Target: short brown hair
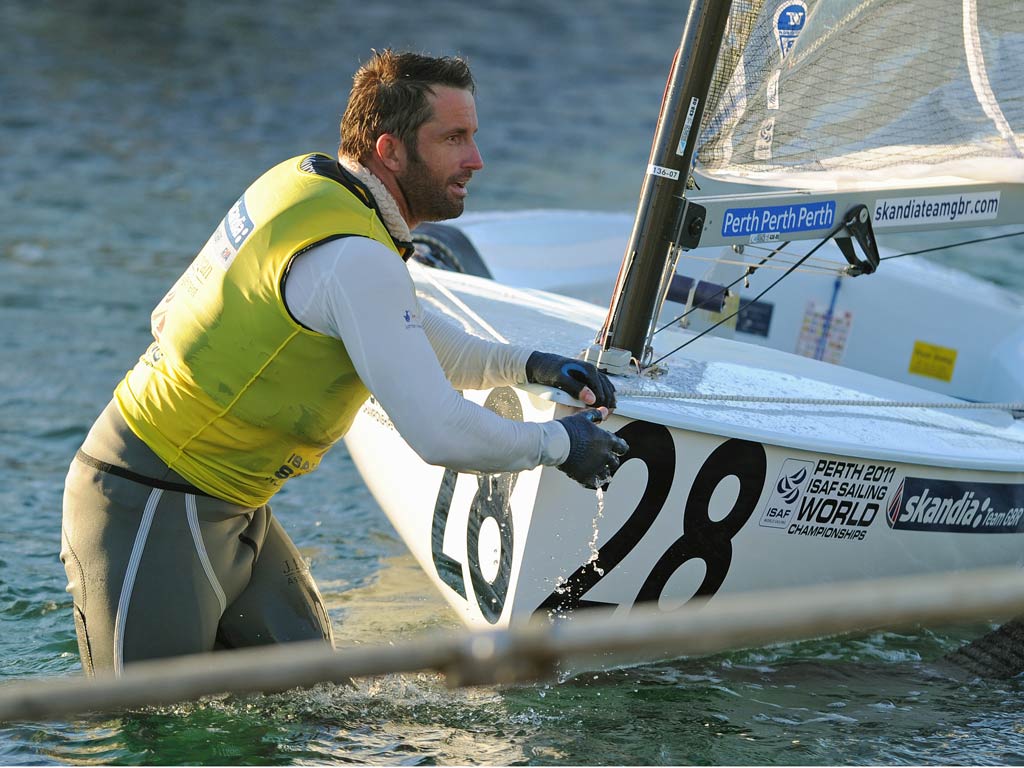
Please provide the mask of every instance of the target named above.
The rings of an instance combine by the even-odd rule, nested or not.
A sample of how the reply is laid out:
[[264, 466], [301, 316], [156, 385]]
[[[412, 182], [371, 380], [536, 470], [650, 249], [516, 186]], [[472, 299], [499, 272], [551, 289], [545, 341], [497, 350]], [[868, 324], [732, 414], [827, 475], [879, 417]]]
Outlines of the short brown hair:
[[408, 52], [396, 52], [386, 49], [373, 54], [355, 73], [348, 103], [340, 124], [340, 154], [357, 159], [362, 158], [373, 151], [378, 137], [386, 132], [395, 135], [415, 154], [417, 129], [432, 117], [432, 109], [427, 97], [434, 85], [447, 86], [475, 92], [475, 84], [466, 61], [458, 57], [434, 57]]

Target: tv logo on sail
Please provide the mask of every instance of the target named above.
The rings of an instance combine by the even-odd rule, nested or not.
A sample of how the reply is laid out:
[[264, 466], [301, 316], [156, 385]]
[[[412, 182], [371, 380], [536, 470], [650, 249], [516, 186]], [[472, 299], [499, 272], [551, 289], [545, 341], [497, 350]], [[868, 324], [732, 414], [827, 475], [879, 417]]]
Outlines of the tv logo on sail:
[[807, 6], [803, 1], [784, 3], [778, 7], [775, 14], [773, 26], [776, 40], [783, 58], [787, 55], [792, 48], [805, 24], [807, 13]]

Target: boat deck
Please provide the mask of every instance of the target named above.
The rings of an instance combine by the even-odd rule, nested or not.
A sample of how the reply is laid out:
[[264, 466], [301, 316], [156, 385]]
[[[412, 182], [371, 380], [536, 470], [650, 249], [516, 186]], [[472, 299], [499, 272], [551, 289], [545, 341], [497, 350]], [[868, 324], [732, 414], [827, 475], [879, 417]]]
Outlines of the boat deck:
[[[767, 442], [796, 449], [873, 459], [1006, 472], [1024, 472], [1024, 422], [1005, 412], [990, 410], [945, 410], [941, 408], [831, 405], [820, 401], [840, 400], [954, 403], [960, 401], [926, 390], [817, 360], [728, 339], [706, 336], [667, 359], [664, 374], [657, 377], [615, 377], [616, 386], [625, 393], [636, 390], [656, 396], [621, 396], [617, 412], [632, 419], [653, 420], [679, 428]], [[508, 342], [573, 356], [591, 344], [605, 316], [605, 308], [544, 291], [511, 288], [489, 280], [413, 266], [412, 272], [425, 304], [439, 307], [474, 333], [489, 338], [499, 335]], [[665, 353], [692, 337], [689, 331], [669, 329], [658, 336], [656, 355]], [[752, 397], [752, 402], [670, 399], [673, 392]], [[757, 398], [796, 398], [814, 401], [804, 404], [756, 402]], [[548, 390], [544, 395], [559, 400], [560, 393]]]

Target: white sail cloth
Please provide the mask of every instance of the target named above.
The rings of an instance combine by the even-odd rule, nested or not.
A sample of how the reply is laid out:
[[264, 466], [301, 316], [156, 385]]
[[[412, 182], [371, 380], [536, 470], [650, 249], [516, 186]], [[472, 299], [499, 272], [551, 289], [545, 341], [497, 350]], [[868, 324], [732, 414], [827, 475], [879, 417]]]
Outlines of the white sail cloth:
[[715, 84], [705, 113], [697, 156], [697, 170], [713, 179], [812, 189], [834, 189], [952, 183], [958, 180], [1024, 183], [1024, 11], [1017, 0], [736, 0], [716, 67]]

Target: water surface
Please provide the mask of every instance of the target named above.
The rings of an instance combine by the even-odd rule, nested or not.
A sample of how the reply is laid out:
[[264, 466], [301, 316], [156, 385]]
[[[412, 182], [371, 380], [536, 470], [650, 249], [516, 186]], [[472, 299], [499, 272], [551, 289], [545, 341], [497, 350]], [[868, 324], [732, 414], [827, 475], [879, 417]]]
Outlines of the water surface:
[[[2, 680], [80, 673], [62, 566], [57, 559], [62, 482], [70, 458], [117, 381], [147, 346], [149, 313], [247, 184], [273, 163], [310, 150], [333, 152], [351, 73], [371, 49], [389, 46], [468, 56], [478, 81], [479, 141], [487, 167], [472, 184], [471, 210], [547, 207], [631, 210], [641, 183], [666, 72], [682, 26], [675, 1], [556, 3], [521, 0], [471, 4], [448, 0], [376, 3], [250, 0], [164, 3], [107, 0], [55, 3], [7, 0], [0, 9], [0, 276], [0, 464], [7, 480], [0, 488], [0, 675]], [[97, 715], [48, 723], [17, 723], [0, 729], [0, 763], [280, 764], [364, 762], [378, 764], [722, 764], [1014, 763], [1024, 761], [1019, 681], [958, 683], [933, 673], [930, 663], [983, 627], [844, 637], [581, 676], [567, 681], [504, 689], [447, 690], [436, 675], [404, 675], [275, 696], [229, 697], [117, 716]], [[283, 491], [275, 507], [316, 574], [342, 643], [370, 643], [457, 624], [455, 618], [413, 564], [339, 445], [319, 473]], [[933, 257], [1021, 290], [1021, 241], [1008, 240]]]

